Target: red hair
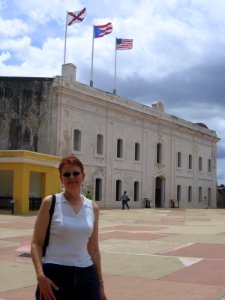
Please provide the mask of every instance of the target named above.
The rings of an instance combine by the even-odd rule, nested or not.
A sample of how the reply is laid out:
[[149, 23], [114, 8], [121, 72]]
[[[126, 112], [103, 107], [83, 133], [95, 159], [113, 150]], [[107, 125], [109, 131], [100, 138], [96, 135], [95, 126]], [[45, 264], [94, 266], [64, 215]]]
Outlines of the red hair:
[[71, 165], [78, 166], [81, 170], [82, 174], [84, 171], [84, 166], [83, 164], [75, 155], [71, 154], [69, 156], [62, 158], [61, 162], [60, 163], [58, 168], [61, 175], [63, 167], [66, 165]]

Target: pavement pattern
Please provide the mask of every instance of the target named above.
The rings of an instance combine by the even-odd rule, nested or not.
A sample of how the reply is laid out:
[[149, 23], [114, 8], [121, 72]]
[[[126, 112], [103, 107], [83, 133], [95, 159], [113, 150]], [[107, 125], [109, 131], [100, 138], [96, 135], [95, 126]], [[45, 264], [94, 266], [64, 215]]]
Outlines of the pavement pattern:
[[[225, 300], [225, 209], [162, 209], [145, 208], [141, 209], [119, 210], [100, 210], [100, 226], [99, 235], [102, 260], [102, 267], [105, 284], [105, 288], [108, 300], [192, 300]], [[35, 216], [20, 216], [0, 213], [0, 300], [33, 300], [36, 284], [35, 272], [30, 257], [30, 245]]]

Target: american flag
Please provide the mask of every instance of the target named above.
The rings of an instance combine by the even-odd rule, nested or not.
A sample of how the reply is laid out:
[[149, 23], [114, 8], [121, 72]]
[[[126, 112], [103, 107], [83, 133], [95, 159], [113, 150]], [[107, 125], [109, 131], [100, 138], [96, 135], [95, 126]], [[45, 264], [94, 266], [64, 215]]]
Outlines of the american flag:
[[94, 38], [96, 38], [103, 37], [103, 36], [111, 33], [113, 29], [112, 23], [110, 22], [104, 25], [97, 25], [99, 26], [94, 25]]
[[124, 39], [116, 38], [116, 50], [128, 50], [133, 48], [133, 39]]

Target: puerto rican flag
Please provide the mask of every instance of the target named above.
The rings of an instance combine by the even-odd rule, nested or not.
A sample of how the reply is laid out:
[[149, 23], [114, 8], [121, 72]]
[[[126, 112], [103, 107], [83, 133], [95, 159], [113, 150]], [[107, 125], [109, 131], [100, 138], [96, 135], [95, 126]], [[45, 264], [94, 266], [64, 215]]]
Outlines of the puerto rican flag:
[[74, 12], [67, 12], [67, 26], [69, 26], [75, 23], [82, 22], [86, 15], [86, 8], [83, 8], [82, 10]]
[[97, 38], [102, 37], [106, 35], [111, 33], [113, 28], [112, 23], [110, 22], [104, 25], [100, 25], [98, 26], [94, 25], [94, 38]]

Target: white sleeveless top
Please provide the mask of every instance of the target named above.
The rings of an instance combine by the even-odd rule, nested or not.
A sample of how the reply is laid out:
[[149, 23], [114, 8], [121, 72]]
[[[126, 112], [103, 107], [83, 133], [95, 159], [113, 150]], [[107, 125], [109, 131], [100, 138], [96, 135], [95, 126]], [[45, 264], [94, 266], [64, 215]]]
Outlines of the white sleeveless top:
[[92, 233], [94, 222], [93, 202], [83, 196], [83, 205], [78, 214], [76, 214], [68, 202], [65, 198], [63, 193], [56, 194], [56, 202], [51, 224], [50, 233], [49, 244], [46, 250], [46, 254], [43, 259], [43, 263], [52, 263], [61, 265], [83, 267], [91, 266], [93, 263], [87, 249], [88, 240]]

